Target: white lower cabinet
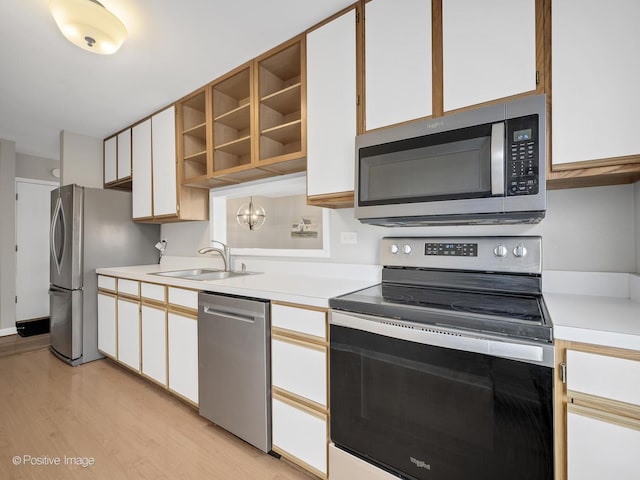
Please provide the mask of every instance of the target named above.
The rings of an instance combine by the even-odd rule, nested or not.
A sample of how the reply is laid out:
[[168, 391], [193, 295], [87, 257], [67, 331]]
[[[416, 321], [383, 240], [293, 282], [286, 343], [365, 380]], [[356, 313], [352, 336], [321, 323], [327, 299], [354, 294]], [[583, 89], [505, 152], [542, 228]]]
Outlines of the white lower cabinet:
[[272, 338], [271, 344], [272, 396], [272, 436], [273, 450], [279, 454], [321, 478], [327, 478], [328, 466], [327, 456], [328, 440], [328, 374], [327, 313], [325, 309], [296, 305], [272, 303], [271, 308]]
[[98, 276], [103, 288], [98, 293], [98, 345], [101, 352], [165, 388], [196, 406], [198, 402], [198, 366], [197, 291], [158, 284], [117, 278], [117, 293], [106, 290], [115, 287], [115, 279], [110, 284], [109, 277]]
[[168, 385], [170, 390], [196, 404], [198, 403], [198, 349], [197, 326], [197, 316], [176, 313], [169, 311], [168, 316]]
[[116, 296], [113, 294], [98, 292], [98, 349], [104, 354], [113, 358], [117, 358], [116, 341]]
[[167, 330], [167, 315], [166, 308], [157, 307], [143, 304], [141, 308], [142, 348], [142, 364], [141, 369], [143, 374], [162, 385], [167, 386], [167, 342], [166, 338]]
[[640, 478], [640, 468], [637, 457], [640, 450], [640, 390], [638, 380], [640, 376], [640, 354], [636, 351], [612, 348], [573, 342], [564, 350], [566, 342], [558, 341], [560, 358], [566, 358], [566, 413], [566, 471], [568, 480], [597, 480], [608, 478], [619, 480], [635, 480]]
[[135, 370], [140, 372], [140, 320], [139, 302], [133, 300], [118, 298], [117, 303], [117, 331], [118, 351], [117, 360]]
[[594, 411], [587, 409], [579, 413], [573, 411], [570, 404], [567, 419], [567, 471], [569, 480], [599, 480], [607, 478], [618, 480], [637, 480], [640, 476], [640, 469], [637, 456], [640, 451], [640, 420], [634, 427], [610, 422], [625, 419], [613, 417], [607, 421], [587, 416]]
[[283, 337], [275, 336], [272, 339], [272, 385], [317, 403], [325, 407], [327, 403], [327, 390], [326, 386], [327, 372], [326, 366], [327, 358], [326, 347], [307, 344]]
[[287, 452], [306, 464], [311, 470], [322, 477], [326, 477], [327, 471], [327, 416], [313, 410], [304, 408], [275, 395], [272, 402], [272, 441], [274, 451]]

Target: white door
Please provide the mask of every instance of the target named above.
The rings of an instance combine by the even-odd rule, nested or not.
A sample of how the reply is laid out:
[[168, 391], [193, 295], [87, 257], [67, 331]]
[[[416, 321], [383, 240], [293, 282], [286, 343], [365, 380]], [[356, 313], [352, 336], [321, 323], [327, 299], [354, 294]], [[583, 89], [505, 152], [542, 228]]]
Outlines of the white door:
[[59, 186], [53, 183], [25, 180], [16, 180], [16, 244], [17, 248], [16, 257], [16, 321], [40, 318], [49, 316], [49, 250], [50, 200], [50, 192]]

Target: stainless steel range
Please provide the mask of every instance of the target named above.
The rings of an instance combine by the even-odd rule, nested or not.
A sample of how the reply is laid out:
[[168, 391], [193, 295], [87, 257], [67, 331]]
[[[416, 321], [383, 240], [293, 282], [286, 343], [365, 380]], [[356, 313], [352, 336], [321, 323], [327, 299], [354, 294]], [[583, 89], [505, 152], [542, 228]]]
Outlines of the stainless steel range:
[[382, 284], [331, 299], [330, 342], [331, 440], [330, 476], [331, 480], [392, 478], [453, 480], [486, 479], [553, 480], [553, 373], [554, 359], [552, 327], [541, 292], [542, 251], [540, 237], [406, 237], [381, 240]]

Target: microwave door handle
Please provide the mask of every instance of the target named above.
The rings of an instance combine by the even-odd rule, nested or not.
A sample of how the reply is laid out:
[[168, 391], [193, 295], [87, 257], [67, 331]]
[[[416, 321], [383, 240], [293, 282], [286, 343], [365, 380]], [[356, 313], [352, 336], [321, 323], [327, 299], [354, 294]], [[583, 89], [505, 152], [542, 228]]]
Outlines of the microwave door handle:
[[504, 122], [492, 124], [491, 141], [491, 154], [490, 158], [491, 168], [491, 192], [493, 196], [503, 196], [505, 193], [505, 157], [504, 159], [505, 152], [504, 148], [505, 144], [505, 126]]

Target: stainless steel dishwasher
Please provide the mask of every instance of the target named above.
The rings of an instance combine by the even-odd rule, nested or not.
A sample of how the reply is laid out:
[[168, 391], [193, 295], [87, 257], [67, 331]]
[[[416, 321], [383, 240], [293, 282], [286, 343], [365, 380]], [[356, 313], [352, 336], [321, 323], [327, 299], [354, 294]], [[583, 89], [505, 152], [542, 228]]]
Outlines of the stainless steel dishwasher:
[[229, 295], [199, 292], [198, 323], [199, 391], [199, 414], [265, 452], [271, 451], [270, 334], [269, 301]]

